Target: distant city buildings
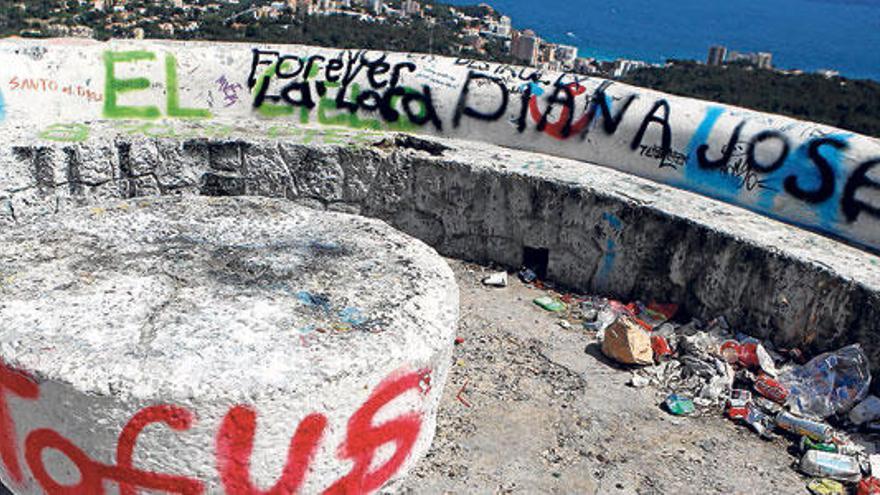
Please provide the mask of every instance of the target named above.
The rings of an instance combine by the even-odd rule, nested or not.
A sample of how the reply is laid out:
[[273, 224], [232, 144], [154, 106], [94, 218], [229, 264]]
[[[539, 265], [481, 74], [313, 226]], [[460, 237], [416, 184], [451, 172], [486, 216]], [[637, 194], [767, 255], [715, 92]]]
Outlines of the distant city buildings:
[[557, 45], [555, 52], [555, 58], [559, 61], [564, 64], [569, 65], [573, 64], [577, 58], [578, 52], [578, 48], [573, 46], [565, 45]]
[[539, 54], [540, 40], [534, 32], [530, 30], [525, 30], [521, 32], [514, 32], [512, 38], [510, 51], [512, 58], [530, 65], [536, 64]]
[[720, 66], [731, 63], [744, 63], [762, 69], [772, 69], [772, 53], [766, 52], [759, 52], [755, 53], [745, 52], [740, 52], [733, 50], [728, 51], [724, 46], [715, 45], [709, 48], [706, 64], [712, 66]]
[[[74, 0], [85, 10], [92, 9], [103, 12], [85, 26], [69, 21], [69, 6], [57, 7], [58, 22], [41, 22], [39, 28], [26, 31], [35, 35], [78, 36], [94, 36], [95, 32], [121, 38], [168, 37], [181, 36], [198, 39], [198, 33], [209, 25], [212, 32], [228, 30], [248, 38], [265, 26], [273, 25], [288, 29], [296, 22], [295, 17], [318, 15], [338, 15], [353, 16], [364, 22], [397, 24], [424, 23], [419, 28], [431, 29], [431, 40], [425, 51], [436, 49], [434, 31], [438, 27], [447, 30], [442, 39], [451, 39], [450, 45], [442, 47], [442, 53], [500, 61], [531, 66], [546, 71], [564, 71], [608, 77], [621, 78], [640, 68], [652, 66], [645, 61], [624, 59], [602, 60], [579, 56], [579, 47], [547, 41], [530, 29], [516, 30], [509, 16], [503, 15], [484, 3], [468, 8], [430, 3], [423, 0]], [[709, 46], [706, 65], [744, 64], [761, 69], [773, 69], [773, 54], [766, 52], [747, 53], [730, 50], [723, 45]], [[834, 77], [837, 73], [831, 70], [818, 72], [825, 77]], [[207, 15], [221, 15], [222, 25], [218, 27], [216, 18]]]
[[404, 15], [410, 16], [421, 17], [421, 6], [419, 2], [415, 0], [404, 0], [402, 4], [402, 10]]
[[614, 66], [612, 76], [616, 78], [621, 78], [633, 71], [640, 68], [646, 67], [650, 65], [643, 61], [633, 60], [619, 59], [614, 62]]
[[716, 45], [709, 48], [708, 58], [707, 61], [707, 65], [714, 66], [721, 66], [725, 62], [727, 55], [727, 51], [726, 47]]

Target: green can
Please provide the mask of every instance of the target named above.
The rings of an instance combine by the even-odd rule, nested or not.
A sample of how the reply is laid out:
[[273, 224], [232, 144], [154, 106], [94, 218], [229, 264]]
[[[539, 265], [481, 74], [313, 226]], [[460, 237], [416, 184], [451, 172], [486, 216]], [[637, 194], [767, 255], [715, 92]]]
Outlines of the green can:
[[801, 436], [800, 446], [801, 452], [805, 452], [808, 450], [817, 450], [821, 451], [834, 453], [838, 453], [838, 446], [833, 443], [827, 443], [815, 441], [810, 438], [806, 436]]

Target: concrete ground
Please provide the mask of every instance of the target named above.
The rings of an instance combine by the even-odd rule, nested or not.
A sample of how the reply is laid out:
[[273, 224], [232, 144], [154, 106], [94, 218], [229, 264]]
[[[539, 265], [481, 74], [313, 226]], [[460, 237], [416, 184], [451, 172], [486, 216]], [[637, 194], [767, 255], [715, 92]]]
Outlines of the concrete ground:
[[465, 341], [456, 347], [453, 367], [442, 399], [437, 434], [431, 450], [403, 484], [403, 494], [473, 493], [648, 494], [769, 494], [806, 493], [805, 480], [792, 469], [798, 459], [789, 453], [790, 440], [764, 441], [745, 427], [734, 424], [713, 410], [698, 417], [674, 417], [659, 408], [665, 394], [651, 387], [637, 390], [626, 385], [631, 373], [612, 364], [602, 355], [594, 334], [577, 325], [567, 330], [558, 325], [559, 318], [531, 302], [544, 292], [524, 285], [512, 275], [508, 288], [486, 288], [480, 282], [489, 269], [448, 259], [456, 274], [461, 291], [461, 320], [459, 334]]

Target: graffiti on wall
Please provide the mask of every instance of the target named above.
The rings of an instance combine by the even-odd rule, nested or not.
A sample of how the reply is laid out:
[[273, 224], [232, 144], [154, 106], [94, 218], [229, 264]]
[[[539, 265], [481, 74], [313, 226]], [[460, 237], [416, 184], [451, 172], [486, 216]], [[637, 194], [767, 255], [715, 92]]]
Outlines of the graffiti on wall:
[[50, 78], [31, 78], [14, 76], [9, 79], [7, 87], [10, 93], [17, 92], [58, 93], [74, 97], [78, 97], [90, 102], [102, 102], [103, 96], [100, 92], [80, 84], [68, 84], [62, 83]]
[[[40, 400], [40, 386], [26, 373], [11, 368], [0, 362], [0, 463], [13, 484], [22, 484], [26, 479], [25, 469], [48, 495], [75, 494], [99, 495], [105, 493], [107, 483], [116, 483], [121, 495], [133, 495], [143, 489], [187, 495], [205, 493], [207, 483], [194, 477], [137, 469], [133, 461], [138, 440], [149, 425], [161, 425], [184, 435], [198, 420], [196, 414], [185, 407], [163, 404], [146, 407], [137, 412], [120, 431], [115, 449], [115, 459], [109, 464], [93, 458], [62, 433], [51, 428], [40, 428], [27, 432], [23, 439], [18, 439], [16, 422], [7, 399], [11, 396], [28, 402]], [[405, 412], [376, 425], [376, 419], [390, 402], [408, 393], [426, 394], [430, 389], [430, 370], [394, 373], [378, 385], [347, 422], [344, 441], [337, 449], [339, 459], [352, 464], [351, 470], [324, 490], [325, 495], [369, 493], [378, 489], [398, 471], [407, 459], [421, 432], [422, 418], [418, 412]], [[270, 490], [258, 489], [251, 476], [251, 461], [259, 414], [253, 406], [241, 404], [231, 407], [221, 421], [214, 442], [214, 464], [225, 493], [238, 495], [270, 493], [280, 495], [296, 494], [304, 484], [328, 425], [328, 419], [322, 413], [312, 413], [300, 421], [290, 441], [285, 465], [279, 478]], [[43, 452], [52, 449], [64, 457], [79, 471], [79, 480], [74, 484], [63, 484], [52, 477]], [[382, 456], [383, 463], [376, 465], [377, 451], [389, 445], [395, 447], [390, 456]]]
[[[103, 115], [108, 118], [155, 119], [162, 116], [160, 109], [156, 105], [142, 106], [123, 105], [117, 102], [119, 96], [127, 92], [149, 89], [152, 83], [144, 77], [130, 78], [118, 78], [116, 74], [117, 65], [156, 61], [156, 53], [145, 50], [135, 51], [108, 51], [104, 52], [105, 78], [105, 83]], [[206, 109], [181, 107], [179, 93], [180, 89], [177, 72], [177, 58], [168, 52], [165, 56], [165, 64], [166, 116], [174, 118], [209, 118], [212, 114]]]
[[[179, 58], [171, 49], [101, 50], [105, 92], [99, 96], [101, 116], [112, 121], [133, 121], [119, 126], [121, 132], [152, 138], [195, 138], [222, 139], [230, 134], [229, 116], [240, 123], [241, 116], [270, 122], [269, 138], [299, 136], [311, 142], [321, 142], [327, 128], [347, 128], [358, 131], [400, 131], [479, 140], [603, 165], [736, 204], [764, 214], [880, 249], [880, 201], [876, 200], [880, 184], [880, 144], [867, 138], [758, 113], [671, 96], [602, 79], [478, 61], [361, 50], [340, 50], [291, 46], [283, 48], [250, 48], [237, 57], [224, 56], [223, 63], [193, 63], [193, 56], [208, 52], [206, 48], [184, 48]], [[77, 142], [90, 136], [90, 122], [56, 122], [39, 132], [40, 139]], [[181, 130], [168, 120], [196, 119], [213, 123]], [[51, 81], [27, 82], [28, 89], [52, 90]], [[20, 87], [29, 78], [18, 77]]]
[[[676, 123], [676, 102], [661, 95], [652, 98], [638, 92], [611, 91], [613, 83], [592, 81], [582, 76], [562, 74], [552, 79], [539, 71], [489, 63], [457, 60], [455, 64], [467, 69], [452, 98], [447, 93], [438, 101], [432, 83], [410, 88], [400, 83], [406, 76], [423, 70], [412, 60], [391, 61], [389, 54], [344, 50], [334, 56], [289, 54], [253, 49], [247, 82], [253, 93], [253, 108], [261, 115], [275, 117], [302, 112], [302, 116], [325, 103], [353, 119], [373, 118], [388, 126], [404, 122], [413, 130], [452, 135], [468, 121], [493, 125], [502, 121], [510, 135], [540, 133], [560, 142], [561, 155], [587, 158], [601, 144], [592, 137], [596, 135], [614, 139], [615, 154], [642, 159], [669, 175], [668, 183], [774, 215], [779, 200], [797, 203], [813, 217], [803, 221], [833, 233], [839, 224], [851, 223], [866, 215], [872, 222], [879, 219], [880, 206], [861, 197], [871, 190], [880, 189], [880, 179], [872, 175], [880, 156], [848, 166], [846, 161], [851, 139], [846, 134], [818, 134], [797, 143], [790, 135], [761, 121], [748, 112], [732, 112], [718, 106], [705, 107], [703, 120], [693, 127]], [[433, 69], [425, 81], [443, 80], [442, 89], [450, 86]], [[344, 121], [319, 119], [318, 123], [338, 125]], [[674, 143], [687, 143], [686, 149], [674, 149]], [[657, 178], [657, 173], [646, 170], [642, 174]]]

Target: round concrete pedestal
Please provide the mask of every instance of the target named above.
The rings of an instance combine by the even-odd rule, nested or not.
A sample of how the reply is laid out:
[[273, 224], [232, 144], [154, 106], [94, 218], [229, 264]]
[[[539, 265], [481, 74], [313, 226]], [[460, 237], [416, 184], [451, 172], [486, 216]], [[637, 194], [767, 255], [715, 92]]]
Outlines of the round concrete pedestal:
[[0, 481], [17, 493], [273, 493], [368, 493], [392, 487], [431, 445], [438, 403], [450, 362], [458, 311], [458, 292], [451, 270], [432, 249], [376, 220], [301, 208], [284, 201], [251, 198], [215, 199], [197, 198], [138, 200], [70, 212], [0, 234]]

